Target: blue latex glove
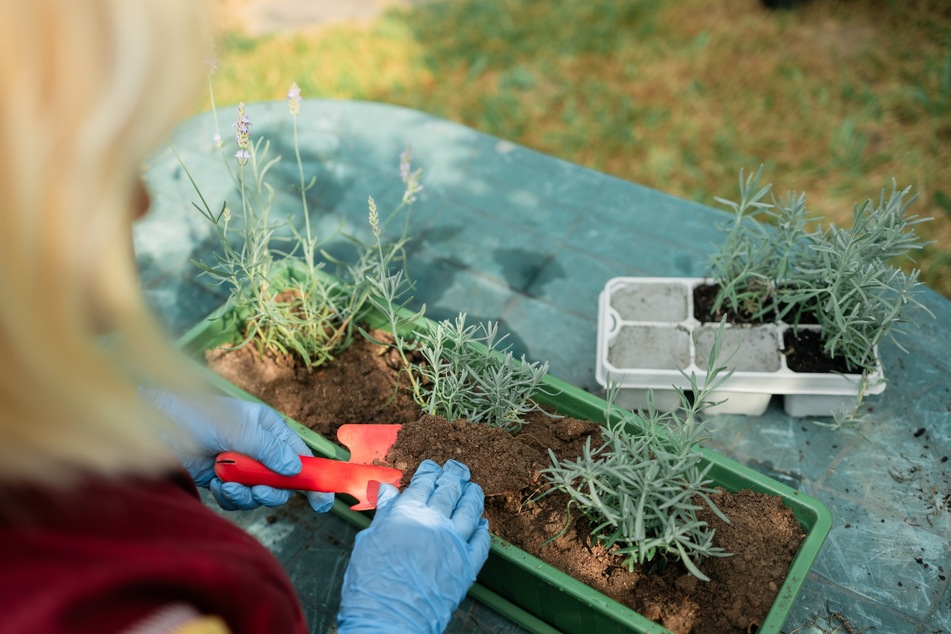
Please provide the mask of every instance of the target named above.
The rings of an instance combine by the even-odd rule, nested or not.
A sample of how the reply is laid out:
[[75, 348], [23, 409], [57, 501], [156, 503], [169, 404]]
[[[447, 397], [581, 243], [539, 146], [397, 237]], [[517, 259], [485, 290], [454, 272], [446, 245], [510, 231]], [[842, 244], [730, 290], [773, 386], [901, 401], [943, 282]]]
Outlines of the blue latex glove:
[[[258, 485], [250, 487], [238, 483], [221, 481], [214, 473], [214, 459], [222, 451], [235, 451], [252, 457], [278, 473], [290, 476], [300, 473], [302, 465], [299, 455], [313, 456], [312, 452], [298, 435], [291, 430], [275, 410], [263, 404], [226, 397], [209, 396], [200, 403], [188, 400], [165, 391], [142, 388], [138, 391], [141, 397], [186, 431], [198, 446], [187, 450], [170, 443], [170, 448], [192, 477], [197, 486], [209, 488], [219, 505], [226, 510], [249, 510], [262, 505], [270, 507], [279, 506], [289, 501], [291, 491]], [[318, 512], [326, 512], [332, 507], [334, 496], [330, 493], [306, 492], [311, 507]]]
[[427, 460], [420, 465], [410, 484], [402, 494], [390, 485], [381, 485], [376, 514], [370, 526], [357, 535], [350, 562], [344, 577], [338, 621], [338, 634], [377, 632], [442, 632], [449, 623], [451, 615], [475, 580], [488, 555], [490, 544], [487, 519], [482, 518], [484, 499], [482, 487], [469, 481], [469, 469], [461, 463], [449, 459], [443, 469], [434, 462]]

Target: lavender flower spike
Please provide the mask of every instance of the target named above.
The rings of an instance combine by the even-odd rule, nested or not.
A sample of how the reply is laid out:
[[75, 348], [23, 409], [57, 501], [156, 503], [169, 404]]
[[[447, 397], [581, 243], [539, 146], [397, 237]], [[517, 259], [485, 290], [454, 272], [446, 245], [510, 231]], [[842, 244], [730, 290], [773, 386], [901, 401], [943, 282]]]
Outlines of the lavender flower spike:
[[381, 232], [379, 225], [379, 218], [376, 203], [372, 196], [368, 197], [369, 217], [369, 222], [374, 235], [379, 239]]
[[400, 167], [399, 165], [401, 179], [404, 184], [408, 184], [410, 179], [411, 173], [412, 152], [410, 148], [406, 147], [400, 156]]
[[289, 110], [292, 116], [298, 115], [300, 111], [301, 99], [301, 90], [295, 81], [291, 85], [287, 95]]
[[249, 146], [250, 148], [250, 130], [251, 124], [250, 120], [245, 113], [245, 105], [242, 101], [238, 106], [237, 114], [234, 126], [236, 133], [235, 137], [238, 148], [239, 148], [235, 155], [238, 160], [239, 165], [245, 165], [250, 157]]
[[423, 186], [419, 181], [421, 170], [412, 171], [411, 160], [412, 162], [412, 154], [411, 150], [408, 146], [400, 155], [400, 167], [399, 165], [401, 180], [405, 185], [405, 189], [402, 201], [405, 204], [411, 204], [416, 201], [416, 194], [423, 190]]

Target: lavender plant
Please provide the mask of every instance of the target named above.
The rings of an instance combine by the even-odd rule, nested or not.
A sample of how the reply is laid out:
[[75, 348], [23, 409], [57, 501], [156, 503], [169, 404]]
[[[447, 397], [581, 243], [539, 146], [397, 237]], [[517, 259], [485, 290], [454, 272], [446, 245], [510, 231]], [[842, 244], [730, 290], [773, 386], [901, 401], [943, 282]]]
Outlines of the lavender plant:
[[[382, 241], [379, 220], [371, 198], [374, 240], [369, 245], [355, 239], [358, 249], [357, 260], [342, 267], [343, 279], [323, 274], [324, 260], [331, 259], [321, 247], [340, 232], [321, 238], [313, 232], [307, 193], [315, 184], [315, 179], [306, 180], [300, 150], [297, 121], [300, 110], [300, 91], [295, 82], [288, 91], [288, 106], [293, 125], [293, 138], [303, 219], [302, 230], [291, 222], [275, 223], [271, 218], [275, 192], [267, 180], [268, 172], [280, 158], [268, 158], [270, 143], [263, 139], [251, 140], [251, 121], [240, 103], [234, 125], [236, 151], [231, 161], [226, 154], [220, 132], [216, 132], [215, 141], [240, 195], [241, 215], [237, 228], [232, 222], [232, 212], [226, 204], [214, 213], [192, 178], [200, 203], [194, 206], [214, 227], [221, 249], [215, 253], [215, 264], [194, 263], [217, 284], [227, 285], [235, 311], [244, 317], [245, 338], [237, 347], [253, 341], [261, 349], [296, 353], [309, 369], [327, 363], [349, 344], [360, 320], [378, 291], [371, 280], [386, 278], [392, 265], [398, 261], [406, 243], [405, 226], [403, 236], [391, 243]], [[422, 187], [419, 182], [420, 171], [412, 171], [409, 154], [403, 154], [400, 170], [408, 189], [400, 205], [389, 214], [384, 224], [409, 207]], [[276, 238], [276, 230], [287, 226], [291, 238]], [[217, 111], [213, 108], [217, 131]]]
[[[353, 262], [338, 261], [320, 248], [329, 238], [319, 239], [313, 232], [306, 194], [316, 182], [305, 178], [297, 127], [301, 95], [296, 83], [288, 91], [288, 105], [293, 123], [293, 138], [304, 227], [299, 229], [289, 222], [291, 248], [280, 250], [273, 247], [278, 227], [270, 218], [275, 193], [266, 175], [279, 159], [268, 159], [269, 143], [263, 139], [251, 141], [251, 123], [241, 103], [234, 125], [236, 150], [232, 159], [226, 156], [218, 125], [213, 89], [209, 80], [217, 144], [241, 196], [241, 224], [235, 229], [227, 204], [214, 213], [192, 178], [200, 203], [195, 207], [213, 225], [222, 248], [213, 266], [195, 262], [217, 284], [229, 285], [233, 307], [244, 317], [245, 339], [238, 346], [254, 341], [261, 348], [296, 353], [309, 368], [331, 361], [337, 352], [350, 343], [354, 330], [378, 344], [394, 348], [400, 355], [416, 401], [428, 412], [452, 419], [461, 417], [514, 431], [526, 413], [538, 408], [530, 399], [547, 373], [547, 364], [519, 362], [505, 346], [495, 323], [466, 327], [464, 314], [431, 327], [423, 324], [424, 307], [414, 313], [408, 309], [412, 284], [405, 274], [405, 247], [408, 241], [409, 212], [422, 188], [421, 170], [413, 168], [410, 149], [401, 153], [399, 171], [405, 189], [399, 205], [382, 219], [372, 196], [368, 200], [371, 240], [365, 243], [351, 237], [357, 245], [357, 256]], [[360, 324], [372, 307], [381, 315], [394, 341], [380, 341]], [[391, 243], [383, 240], [383, 228], [404, 212], [401, 235]], [[339, 279], [322, 273], [324, 260], [338, 265]], [[290, 263], [294, 273], [288, 280], [274, 275]], [[417, 353], [425, 362], [415, 362]]]
[[413, 372], [421, 377], [421, 404], [427, 413], [439, 415], [450, 420], [464, 418], [472, 422], [482, 422], [511, 432], [520, 429], [525, 414], [539, 409], [531, 398], [539, 388], [548, 368], [548, 363], [528, 363], [523, 355], [520, 360], [515, 359], [509, 347], [503, 344], [506, 336], [498, 337], [498, 325], [492, 322], [466, 326], [466, 313], [460, 313], [454, 321], [446, 320], [418, 333], [418, 351], [425, 362], [413, 364]]
[[876, 206], [869, 200], [853, 208], [853, 226], [847, 230], [832, 224], [811, 229], [818, 218], [807, 214], [804, 194], [789, 193], [785, 199], [773, 197], [771, 203], [763, 202], [771, 186], [758, 187], [763, 167], [754, 175], [745, 176], [740, 170], [739, 202], [716, 198], [732, 210], [732, 217], [725, 227], [726, 239], [710, 259], [714, 278], [720, 285], [713, 311], [723, 306], [758, 319], [771, 312], [797, 327], [807, 313], [822, 326], [825, 354], [844, 358], [849, 367], [864, 374], [875, 369], [875, 348], [903, 322], [908, 321], [908, 308], [923, 307], [915, 297], [920, 288], [917, 269], [908, 274], [890, 263], [926, 245], [915, 234], [915, 226], [925, 220], [906, 212], [917, 196], [906, 199], [911, 188], [899, 190], [894, 182], [887, 199], [883, 188]]
[[762, 166], [757, 173], [745, 178], [741, 169], [739, 179], [740, 201], [736, 202], [717, 197], [717, 201], [732, 209], [733, 215], [729, 223], [719, 227], [727, 232], [720, 250], [711, 255], [710, 262], [715, 277], [721, 285], [717, 296], [714, 311], [718, 310], [726, 303], [735, 312], [743, 311], [755, 316], [761, 313], [771, 294], [767, 249], [768, 231], [753, 219], [770, 205], [761, 201], [768, 194], [771, 186], [756, 189], [762, 172]]
[[[466, 326], [466, 314], [460, 313], [456, 319], [428, 324], [421, 319], [425, 312], [425, 305], [417, 312], [408, 311], [407, 306], [411, 300], [407, 295], [412, 286], [400, 269], [390, 273], [378, 268], [365, 276], [370, 289], [369, 301], [383, 317], [394, 341], [390, 343], [375, 338], [362, 328], [362, 335], [375, 343], [396, 349], [401, 358], [414, 398], [426, 413], [438, 415], [450, 420], [461, 418], [477, 423], [484, 423], [512, 432], [520, 430], [525, 414], [540, 409], [532, 399], [548, 370], [548, 363], [528, 363], [523, 355], [518, 361], [508, 347], [503, 345], [506, 336], [498, 337], [498, 324], [491, 322]], [[371, 198], [371, 226], [376, 227], [375, 207]]]
[[759, 319], [769, 312], [777, 309], [775, 293], [779, 282], [795, 276], [797, 263], [807, 250], [807, 225], [818, 218], [808, 215], [805, 205], [805, 194], [790, 192], [785, 199], [772, 197], [772, 203], [763, 201], [771, 190], [771, 183], [759, 188], [759, 183], [763, 170], [762, 165], [755, 174], [744, 176], [744, 170], [739, 171], [739, 202], [716, 197], [717, 201], [732, 210], [732, 217], [722, 228], [727, 234], [719, 250], [711, 254], [710, 261], [714, 277], [720, 285], [713, 310], [717, 311], [725, 306], [734, 312], [747, 315], [752, 319]]
[[[217, 214], [213, 212], [196, 186], [201, 203], [194, 206], [212, 225], [222, 249], [214, 254], [215, 265], [193, 261], [215, 284], [228, 285], [233, 306], [245, 319], [245, 340], [239, 343], [239, 347], [253, 341], [262, 349], [271, 349], [283, 353], [295, 351], [310, 368], [332, 359], [335, 344], [333, 340], [334, 322], [342, 307], [336, 305], [333, 284], [316, 275], [319, 267], [312, 258], [317, 242], [310, 231], [309, 216], [305, 207], [305, 234], [294, 233], [305, 255], [301, 276], [289, 281], [275, 278], [275, 264], [287, 258], [274, 248], [275, 231], [281, 226], [270, 219], [275, 192], [267, 180], [268, 172], [280, 158], [269, 158], [270, 143], [262, 138], [252, 143], [250, 131], [252, 123], [241, 103], [234, 124], [236, 150], [232, 159], [224, 161], [240, 195], [240, 222], [235, 226], [231, 209], [225, 204]], [[216, 145], [224, 157], [225, 145], [216, 133]], [[302, 199], [306, 200], [306, 187], [301, 185]], [[293, 99], [289, 105], [294, 115]]]
[[[375, 200], [371, 196], [368, 200], [370, 226], [375, 239], [377, 258], [371, 258], [368, 250], [350, 269], [351, 279], [362, 280], [366, 299], [384, 318], [387, 329], [393, 337], [392, 343], [379, 340], [362, 328], [358, 329], [363, 336], [376, 344], [394, 348], [401, 358], [404, 373], [408, 376], [414, 398], [418, 402], [423, 402], [421, 388], [409, 356], [416, 347], [415, 333], [425, 313], [425, 304], [415, 314], [406, 307], [413, 299], [407, 295], [412, 289], [412, 282], [405, 276], [405, 268], [393, 268], [389, 265], [397, 253], [401, 253], [406, 240], [407, 231], [405, 227], [401, 238], [385, 252], [381, 238], [381, 229]], [[415, 194], [421, 187], [418, 182], [419, 172], [409, 171], [411, 155], [407, 149], [401, 156], [401, 175], [407, 187], [404, 193], [403, 204], [411, 204], [415, 199]]]
[[708, 370], [703, 386], [699, 388], [695, 373], [687, 377], [694, 396], [693, 401], [678, 387], [682, 407], [678, 410], [658, 414], [651, 402], [646, 412], [626, 412], [610, 405], [617, 393], [617, 385], [609, 390], [605, 416], [608, 421], [602, 428], [602, 444], [594, 449], [589, 436], [580, 458], [562, 461], [549, 449], [551, 465], [541, 472], [550, 485], [537, 499], [555, 492], [564, 492], [570, 497], [569, 507], [576, 506], [591, 520], [593, 533], [609, 550], [622, 557], [628, 568], [668, 557], [679, 558], [692, 574], [702, 580], [708, 580], [696, 564], [705, 557], [729, 555], [713, 544], [713, 532], [706, 523], [698, 519], [696, 512], [706, 506], [724, 521], [730, 522], [709, 496], [714, 493], [708, 473], [712, 465], [704, 463], [698, 445], [707, 434], [699, 414], [710, 405], [710, 394], [731, 375], [718, 361], [722, 342], [722, 323], [709, 355]]
[[776, 290], [782, 314], [793, 314], [793, 322], [798, 322], [805, 307], [815, 307], [813, 313], [823, 332], [824, 350], [828, 356], [842, 356], [851, 368], [867, 372], [875, 367], [875, 349], [887, 337], [898, 331], [901, 323], [909, 321], [907, 311], [912, 306], [929, 312], [916, 298], [921, 286], [918, 269], [908, 274], [888, 262], [895, 258], [908, 257], [909, 252], [925, 246], [914, 231], [914, 226], [926, 220], [905, 213], [917, 196], [906, 199], [911, 187], [899, 190], [894, 180], [888, 198], [883, 188], [877, 206], [868, 200], [853, 209], [853, 225], [848, 230], [832, 224], [809, 234], [810, 249], [803, 251], [797, 265], [799, 275]]

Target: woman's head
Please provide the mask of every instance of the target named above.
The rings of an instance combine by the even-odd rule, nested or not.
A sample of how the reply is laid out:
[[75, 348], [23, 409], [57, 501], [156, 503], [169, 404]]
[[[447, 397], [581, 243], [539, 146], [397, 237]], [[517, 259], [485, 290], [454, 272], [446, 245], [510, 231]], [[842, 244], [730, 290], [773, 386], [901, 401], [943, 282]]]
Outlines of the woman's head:
[[[130, 243], [138, 175], [145, 157], [195, 102], [207, 39], [200, 2], [193, 0], [0, 0], [4, 18], [0, 23], [0, 136], [5, 150], [0, 155], [0, 481], [23, 478], [62, 481], [78, 471], [92, 469], [108, 473], [141, 467], [153, 470], [164, 458], [135, 411], [135, 381], [153, 371], [166, 376], [174, 361], [142, 305]], [[118, 343], [106, 354], [100, 335], [110, 331]]]

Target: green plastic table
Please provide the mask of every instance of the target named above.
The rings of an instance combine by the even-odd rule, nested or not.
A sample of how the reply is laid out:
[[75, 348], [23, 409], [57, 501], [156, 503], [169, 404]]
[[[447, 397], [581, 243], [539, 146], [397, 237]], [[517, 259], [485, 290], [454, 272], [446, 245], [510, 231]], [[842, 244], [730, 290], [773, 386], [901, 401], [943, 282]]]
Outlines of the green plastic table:
[[[598, 296], [606, 281], [616, 276], [701, 276], [707, 274], [706, 255], [721, 236], [715, 227], [723, 212], [566, 162], [427, 114], [389, 105], [354, 101], [306, 100], [298, 117], [305, 172], [318, 178], [308, 197], [319, 235], [331, 235], [343, 219], [349, 231], [367, 237], [367, 196], [373, 196], [382, 212], [397, 206], [403, 190], [398, 168], [400, 151], [410, 146], [425, 183], [411, 214], [408, 273], [416, 281], [415, 304], [426, 303], [428, 317], [441, 320], [465, 311], [471, 321], [500, 321], [517, 354], [550, 362], [550, 373], [592, 392], [601, 392], [594, 378]], [[922, 301], [936, 316], [918, 315], [920, 326], [899, 339], [907, 354], [890, 342], [881, 349], [888, 385], [884, 394], [867, 400], [868, 420], [859, 434], [844, 434], [785, 414], [776, 398], [762, 417], [720, 416], [712, 419], [711, 448], [824, 502], [834, 514], [834, 527], [786, 623], [787, 632], [822, 632], [833, 613], [844, 615], [856, 631], [873, 626], [876, 633], [917, 634], [951, 631], [951, 549], [951, 480], [948, 460], [951, 450], [951, 339], [943, 325], [951, 322], [951, 302], [928, 290]], [[209, 260], [217, 244], [208, 224], [191, 206], [198, 198], [172, 150], [158, 150], [145, 169], [153, 200], [152, 213], [135, 227], [135, 243], [141, 283], [148, 300], [173, 337], [183, 333], [224, 301], [223, 289], [212, 287], [190, 260]], [[355, 533], [354, 527], [334, 515], [315, 515], [297, 501], [278, 511], [267, 509], [226, 515], [260, 539], [282, 561], [294, 582], [313, 632], [332, 632], [341, 581]], [[284, 101], [248, 104], [252, 138], [269, 138], [271, 155], [283, 157], [272, 171], [276, 216], [301, 215], [290, 119]], [[232, 182], [214, 146], [215, 122], [208, 112], [184, 122], [171, 137], [173, 145], [212, 207], [226, 200], [239, 209]], [[471, 597], [463, 602], [449, 627], [450, 632], [522, 632], [522, 626]], [[219, 111], [221, 134], [230, 148], [234, 108]], [[335, 240], [329, 250], [346, 257], [347, 245]]]

